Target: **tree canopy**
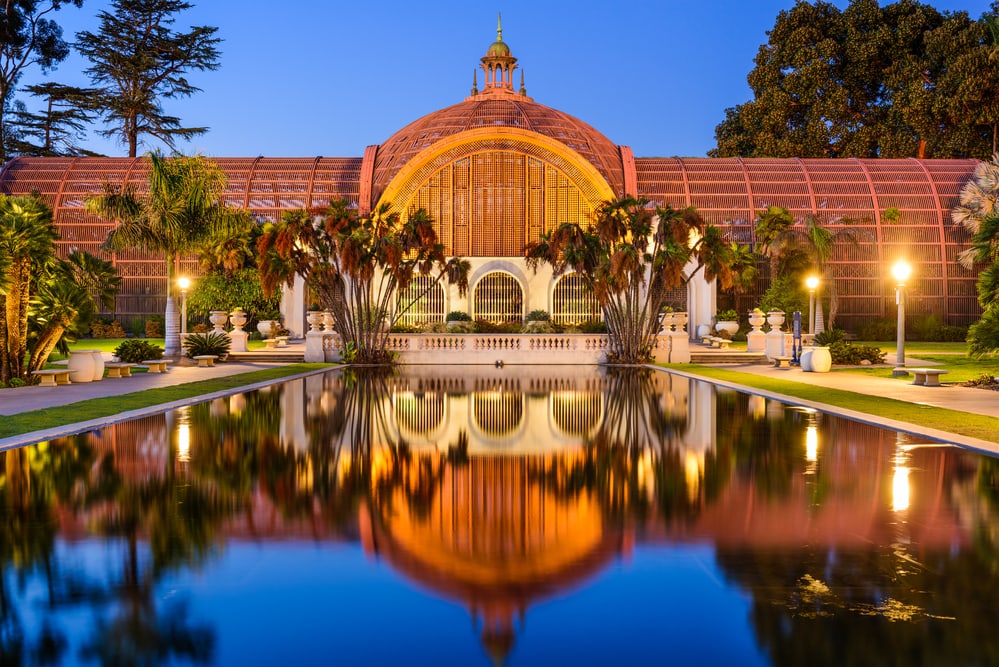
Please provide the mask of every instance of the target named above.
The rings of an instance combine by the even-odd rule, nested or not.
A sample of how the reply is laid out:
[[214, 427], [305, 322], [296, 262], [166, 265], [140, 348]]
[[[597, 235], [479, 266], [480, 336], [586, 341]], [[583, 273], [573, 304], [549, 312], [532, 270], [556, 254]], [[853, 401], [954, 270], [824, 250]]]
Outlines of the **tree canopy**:
[[92, 64], [86, 71], [95, 86], [106, 91], [100, 97], [104, 120], [111, 127], [101, 132], [104, 136], [117, 138], [128, 147], [128, 157], [135, 157], [143, 136], [153, 137], [175, 150], [176, 139], [187, 139], [207, 132], [207, 127], [185, 127], [179, 118], [167, 114], [162, 107], [163, 100], [187, 97], [201, 90], [186, 78], [190, 72], [218, 69], [219, 62], [217, 27], [193, 26], [187, 32], [173, 30], [176, 15], [193, 6], [182, 0], [112, 0], [113, 12], [101, 11], [98, 33], [78, 32], [76, 47]]
[[991, 27], [999, 10], [998, 1], [980, 21], [971, 20], [966, 12], [943, 12], [915, 0], [903, 0], [881, 7], [876, 0], [852, 0], [843, 11], [830, 2], [800, 0], [792, 9], [779, 12], [766, 44], [761, 45], [748, 79], [754, 98], [729, 110], [716, 129], [717, 147], [709, 153], [715, 157], [856, 157], [985, 158], [996, 150], [999, 127], [999, 69], [993, 65], [999, 45]]
[[55, 11], [66, 5], [80, 7], [84, 0], [9, 0], [0, 5], [0, 137], [4, 138], [0, 146], [0, 164], [8, 159], [8, 139], [11, 135], [6, 126], [6, 113], [17, 83], [24, 71], [37, 64], [43, 71], [52, 68], [68, 56], [70, 47], [62, 38], [62, 28], [49, 16]]

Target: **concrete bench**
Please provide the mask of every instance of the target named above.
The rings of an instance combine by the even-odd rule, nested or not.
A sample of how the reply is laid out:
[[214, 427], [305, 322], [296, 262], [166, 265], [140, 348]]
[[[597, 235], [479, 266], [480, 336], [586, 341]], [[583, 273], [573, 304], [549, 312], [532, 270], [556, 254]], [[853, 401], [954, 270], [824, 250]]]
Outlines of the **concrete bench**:
[[131, 368], [137, 365], [133, 363], [119, 362], [110, 362], [105, 364], [105, 368], [107, 371], [107, 378], [116, 378], [131, 377]]
[[142, 365], [146, 367], [149, 373], [162, 373], [166, 372], [169, 361], [165, 360], [143, 360]]
[[785, 356], [777, 356], [773, 358], [774, 360], [774, 366], [777, 368], [790, 368], [790, 363], [793, 357]]
[[32, 374], [40, 379], [40, 386], [49, 386], [66, 385], [71, 384], [70, 377], [70, 370], [68, 369], [49, 369], [32, 371]]
[[725, 338], [719, 337], [711, 337], [710, 341], [712, 347], [722, 349], [728, 349], [731, 342], [730, 340]]
[[277, 342], [277, 347], [288, 347], [288, 341], [290, 337], [285, 335], [286, 336], [277, 336], [273, 339]]
[[931, 386], [941, 386], [939, 376], [948, 373], [949, 371], [940, 369], [924, 368], [913, 368], [909, 370], [913, 373], [914, 377], [912, 384], [916, 385]]
[[218, 359], [218, 355], [198, 355], [191, 358], [197, 361], [199, 367], [214, 367], [214, 362]]

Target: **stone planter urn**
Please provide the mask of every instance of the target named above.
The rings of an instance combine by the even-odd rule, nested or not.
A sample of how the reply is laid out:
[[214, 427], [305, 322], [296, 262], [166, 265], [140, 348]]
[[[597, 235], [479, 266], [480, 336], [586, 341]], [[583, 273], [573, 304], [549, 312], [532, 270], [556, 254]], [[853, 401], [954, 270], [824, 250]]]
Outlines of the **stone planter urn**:
[[760, 331], [762, 326], [766, 321], [766, 315], [761, 311], [756, 310], [748, 312], [748, 321], [754, 332]]
[[815, 348], [813, 347], [807, 347], [800, 353], [799, 362], [802, 372], [813, 372], [812, 362], [812, 358]]
[[309, 325], [309, 333], [319, 332], [324, 318], [323, 313], [320, 311], [309, 310], [307, 314], [307, 321]]
[[225, 311], [217, 310], [212, 312], [211, 310], [209, 319], [213, 326], [213, 330], [220, 333], [224, 333], [224, 326], [228, 319], [228, 313]]
[[257, 329], [263, 338], [270, 338], [276, 336], [278, 331], [281, 327], [281, 322], [278, 320], [260, 320], [257, 324]]
[[236, 332], [243, 332], [243, 327], [247, 321], [247, 316], [245, 312], [241, 310], [235, 310], [229, 314], [229, 320]]
[[[75, 383], [90, 382], [94, 381], [96, 370], [96, 364], [93, 350], [73, 350], [70, 354], [67, 366], [70, 372], [70, 382]], [[103, 373], [103, 364], [100, 371]]]
[[667, 312], [662, 314], [660, 333], [668, 333], [672, 332], [676, 317], [676, 314], [671, 312]]
[[785, 319], [785, 313], [782, 311], [769, 311], [767, 314], [767, 322], [773, 331], [780, 331]]
[[688, 322], [688, 312], [678, 312], [674, 314], [674, 322], [675, 328], [677, 332], [685, 332], [685, 328]]
[[335, 325], [335, 319], [333, 313], [330, 311], [323, 311], [323, 330], [326, 332], [333, 332]]
[[736, 321], [723, 320], [725, 321], [718, 321], [715, 325], [715, 330], [718, 332], [728, 332], [732, 337], [739, 331], [739, 323]]

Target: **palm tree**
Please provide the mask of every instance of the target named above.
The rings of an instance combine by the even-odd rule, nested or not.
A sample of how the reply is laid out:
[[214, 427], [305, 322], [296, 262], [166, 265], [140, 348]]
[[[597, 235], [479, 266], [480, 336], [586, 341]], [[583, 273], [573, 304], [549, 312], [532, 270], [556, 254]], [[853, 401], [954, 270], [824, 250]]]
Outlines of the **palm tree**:
[[53, 224], [51, 209], [37, 196], [10, 196], [0, 195], [0, 384], [8, 383], [12, 378], [28, 379], [26, 361], [28, 336], [28, 308], [33, 285], [41, 273], [51, 266], [55, 258], [55, 241], [58, 237]]
[[[770, 258], [773, 277], [791, 276], [800, 286], [806, 272], [813, 271], [828, 288], [830, 310], [828, 321], [829, 327], [833, 328], [838, 310], [838, 294], [835, 281], [836, 275], [830, 262], [836, 245], [845, 242], [856, 244], [869, 237], [864, 231], [844, 226], [834, 231], [812, 214], [807, 215], [802, 221], [796, 222], [787, 210], [776, 206], [759, 213], [759, 222], [756, 229], [758, 244], [761, 253]], [[852, 221], [845, 218], [840, 221], [840, 225], [849, 225]]]
[[140, 249], [144, 251], [164, 254], [167, 266], [167, 280], [165, 324], [166, 331], [165, 356], [180, 355], [179, 314], [172, 294], [174, 266], [180, 256], [201, 250], [214, 239], [229, 237], [239, 233], [250, 222], [246, 213], [228, 207], [221, 198], [227, 183], [224, 173], [214, 162], [200, 156], [181, 156], [166, 158], [154, 152], [149, 154], [148, 192], [141, 195], [130, 185], [117, 186], [107, 185], [103, 194], [87, 200], [86, 210], [117, 223], [104, 242], [107, 249], [117, 251]]
[[659, 330], [659, 314], [666, 303], [669, 290], [686, 283], [702, 268], [706, 280], [718, 279], [723, 289], [728, 289], [744, 266], [741, 247], [727, 240], [718, 228], [707, 224], [695, 209], [651, 208], [648, 199], [627, 196], [601, 204], [592, 224], [564, 223], [527, 247], [524, 256], [529, 267], [536, 269], [541, 262], [550, 265], [556, 277], [570, 270], [580, 276], [600, 304], [608, 329], [611, 349], [609, 360], [628, 364], [643, 363], [651, 357], [653, 341]]

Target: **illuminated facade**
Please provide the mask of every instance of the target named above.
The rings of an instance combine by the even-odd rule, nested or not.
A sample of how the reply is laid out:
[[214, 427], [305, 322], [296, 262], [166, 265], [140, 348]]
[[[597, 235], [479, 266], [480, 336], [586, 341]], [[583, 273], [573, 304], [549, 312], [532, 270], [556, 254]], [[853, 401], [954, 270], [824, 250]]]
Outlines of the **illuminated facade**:
[[[753, 222], [767, 206], [785, 207], [798, 219], [810, 214], [835, 229], [845, 221], [863, 232], [864, 243], [838, 245], [832, 263], [838, 287], [840, 321], [847, 326], [892, 315], [894, 294], [886, 267], [901, 256], [916, 264], [909, 300], [913, 314], [936, 313], [952, 324], [967, 324], [979, 316], [974, 273], [958, 265], [957, 253], [967, 246], [967, 235], [949, 217], [959, 191], [977, 163], [973, 160], [735, 159], [635, 157], [631, 147], [617, 145], [584, 121], [536, 102], [514, 80], [517, 63], [500, 32], [481, 60], [484, 79], [463, 101], [417, 119], [359, 157], [325, 158], [217, 158], [229, 179], [226, 201], [262, 219], [275, 219], [288, 209], [323, 206], [332, 198], [346, 198], [365, 213], [385, 201], [401, 212], [427, 208], [450, 252], [472, 261], [471, 294], [439, 293], [424, 311], [423, 319], [440, 319], [452, 309], [495, 320], [518, 320], [534, 308], [548, 310], [557, 321], [570, 322], [591, 318], [595, 306], [580, 298], [570, 276], [556, 281], [548, 271], [528, 272], [521, 258], [525, 244], [565, 221], [587, 221], [601, 200], [634, 193], [663, 205], [696, 207], [708, 221], [727, 227], [737, 241], [753, 243]], [[84, 198], [100, 192], [104, 182], [144, 187], [147, 163], [141, 158], [19, 158], [8, 163], [0, 176], [0, 190], [11, 195], [40, 191], [53, 205], [64, 249], [79, 248], [96, 254], [111, 225], [83, 211]], [[124, 279], [116, 311], [121, 318], [163, 311], [165, 271], [160, 257], [123, 251], [111, 257]], [[691, 330], [711, 319], [715, 303], [714, 287], [694, 278], [687, 293], [677, 294], [676, 305], [691, 312]], [[305, 297], [300, 292], [286, 298], [284, 315], [292, 332], [304, 332]], [[181, 270], [196, 273], [196, 261], [187, 260]]]

